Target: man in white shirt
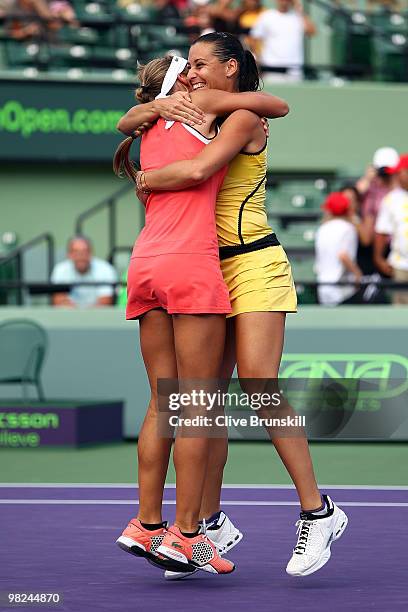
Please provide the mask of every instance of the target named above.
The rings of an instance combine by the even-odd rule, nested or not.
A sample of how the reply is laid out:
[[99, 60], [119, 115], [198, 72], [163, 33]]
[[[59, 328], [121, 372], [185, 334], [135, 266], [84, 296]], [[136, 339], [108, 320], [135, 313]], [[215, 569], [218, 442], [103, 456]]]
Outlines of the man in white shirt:
[[[68, 258], [55, 266], [51, 278], [51, 282], [57, 284], [68, 284], [80, 282], [98, 282], [115, 283], [119, 279], [116, 271], [110, 264], [101, 259], [92, 256], [92, 246], [90, 240], [82, 236], [78, 236], [69, 239], [67, 252]], [[97, 307], [113, 305], [114, 289], [111, 284], [95, 286], [82, 286], [72, 287], [69, 293], [56, 293], [53, 297], [53, 304], [57, 306], [72, 307]]]
[[[395, 281], [408, 283], [408, 153], [400, 156], [397, 166], [393, 170], [397, 179], [397, 187], [390, 191], [384, 198], [381, 203], [375, 227], [374, 254], [374, 260], [378, 269], [387, 276], [391, 276]], [[408, 289], [394, 291], [393, 300], [394, 304], [408, 305]], [[391, 249], [387, 260], [383, 257], [391, 236]]]
[[[311, 36], [316, 33], [316, 27], [310, 18], [304, 14], [300, 0], [276, 0], [276, 9], [265, 10], [257, 20], [250, 32], [249, 43], [251, 47], [257, 54], [257, 59], [261, 65], [281, 70], [263, 73], [264, 81], [273, 81], [282, 80], [296, 81], [302, 79], [302, 68], [304, 61], [304, 35]], [[260, 49], [259, 54], [257, 47], [260, 43]]]
[[331, 283], [351, 281], [352, 285], [341, 286], [321, 285], [318, 288], [319, 303], [323, 305], [334, 306], [349, 300], [357, 291], [356, 284], [361, 280], [362, 274], [356, 262], [357, 257], [358, 239], [357, 230], [351, 220], [353, 212], [348, 199], [342, 192], [333, 192], [327, 198], [323, 206], [326, 212], [325, 220], [316, 232], [315, 245], [316, 256], [315, 261], [315, 269], [319, 283]]

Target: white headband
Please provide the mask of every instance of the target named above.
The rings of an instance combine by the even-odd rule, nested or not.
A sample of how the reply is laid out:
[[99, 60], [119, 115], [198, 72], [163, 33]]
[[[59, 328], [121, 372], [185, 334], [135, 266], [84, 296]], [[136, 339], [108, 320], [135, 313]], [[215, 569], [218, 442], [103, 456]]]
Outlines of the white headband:
[[174, 85], [177, 79], [178, 75], [182, 73], [186, 66], [188, 62], [186, 59], [179, 56], [173, 56], [171, 63], [167, 71], [162, 84], [161, 91], [156, 97], [155, 99], [158, 99], [166, 97]]

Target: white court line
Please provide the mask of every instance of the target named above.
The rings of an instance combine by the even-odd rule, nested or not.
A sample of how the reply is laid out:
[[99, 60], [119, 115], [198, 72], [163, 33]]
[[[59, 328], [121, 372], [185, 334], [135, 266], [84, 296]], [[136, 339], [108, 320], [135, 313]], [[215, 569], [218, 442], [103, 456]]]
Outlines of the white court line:
[[[119, 489], [131, 489], [138, 488], [138, 483], [0, 483], [0, 488], [88, 488], [102, 489], [106, 488]], [[362, 490], [385, 491], [408, 491], [408, 485], [341, 485], [319, 484], [320, 489], [345, 490]], [[222, 488], [229, 489], [248, 489], [295, 490], [295, 485], [270, 484], [224, 484]], [[165, 485], [165, 489], [175, 489], [176, 484], [170, 483]]]
[[[70, 499], [66, 500], [60, 499], [33, 499], [29, 500], [17, 499], [5, 499], [0, 501], [0, 505], [137, 505], [137, 500], [90, 500]], [[223, 506], [297, 506], [300, 504], [295, 501], [260, 501], [238, 500], [232, 501], [221, 501]], [[338, 501], [339, 506], [374, 507], [408, 507], [408, 502], [368, 502]], [[164, 500], [163, 505], [176, 505], [176, 500]]]

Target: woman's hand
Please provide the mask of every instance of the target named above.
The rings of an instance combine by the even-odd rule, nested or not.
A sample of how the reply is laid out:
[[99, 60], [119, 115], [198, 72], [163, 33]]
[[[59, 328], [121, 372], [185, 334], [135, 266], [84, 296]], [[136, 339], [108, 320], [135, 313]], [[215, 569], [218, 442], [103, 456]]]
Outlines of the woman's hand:
[[135, 189], [135, 193], [137, 197], [143, 206], [145, 206], [147, 202], [149, 196], [150, 195], [141, 191], [136, 187]]
[[154, 101], [154, 109], [160, 116], [166, 120], [177, 121], [193, 126], [194, 125], [200, 125], [205, 122], [205, 114], [201, 109], [192, 103], [190, 95], [188, 92], [177, 92], [166, 98], [160, 98]]
[[153, 125], [153, 123], [149, 122], [144, 122], [133, 132], [133, 136], [134, 138], [142, 136], [142, 135], [150, 129]]
[[261, 119], [262, 125], [267, 139], [269, 136], [269, 125], [268, 120], [266, 117], [262, 117]]

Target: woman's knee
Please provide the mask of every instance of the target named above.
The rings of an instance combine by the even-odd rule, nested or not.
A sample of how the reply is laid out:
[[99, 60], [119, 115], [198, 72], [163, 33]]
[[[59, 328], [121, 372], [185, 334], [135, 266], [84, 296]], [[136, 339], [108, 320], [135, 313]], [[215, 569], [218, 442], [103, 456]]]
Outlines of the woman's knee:
[[152, 392], [151, 395], [150, 399], [146, 412], [145, 418], [149, 418], [153, 416], [157, 416], [158, 412], [158, 396], [157, 392]]
[[276, 390], [279, 386], [277, 376], [277, 372], [273, 372], [266, 378], [264, 372], [260, 372], [255, 366], [254, 368], [250, 368], [243, 373], [239, 371], [238, 375], [240, 386], [243, 392], [248, 393], [261, 393], [266, 392], [269, 390]]

